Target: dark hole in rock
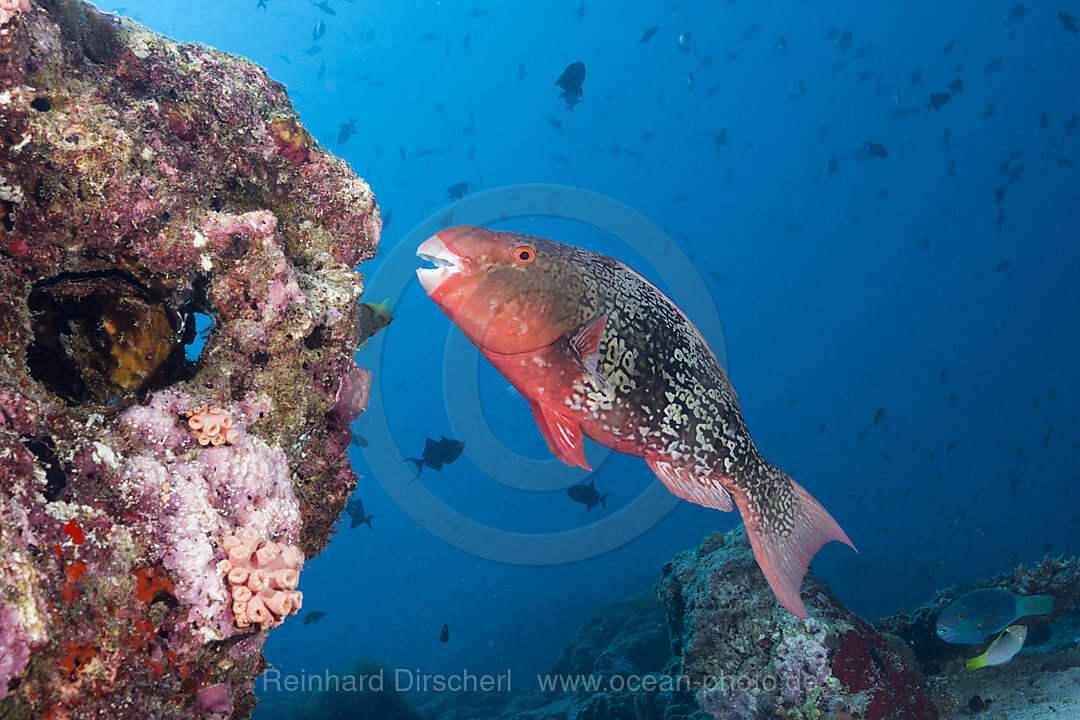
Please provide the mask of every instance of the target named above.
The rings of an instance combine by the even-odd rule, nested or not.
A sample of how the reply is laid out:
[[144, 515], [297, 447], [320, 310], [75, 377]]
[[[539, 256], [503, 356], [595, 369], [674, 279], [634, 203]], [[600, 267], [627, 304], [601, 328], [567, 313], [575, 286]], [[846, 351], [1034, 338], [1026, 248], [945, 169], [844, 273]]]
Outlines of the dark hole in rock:
[[320, 348], [330, 339], [327, 330], [323, 325], [318, 325], [304, 340], [304, 344], [307, 349], [312, 350]]
[[34, 324], [34, 340], [28, 350], [28, 364], [31, 375], [51, 392], [74, 404], [118, 406], [135, 394], [165, 386], [191, 374], [193, 369], [184, 359], [183, 330], [191, 322], [187, 310], [171, 311], [158, 294], [119, 272], [102, 271], [84, 274], [65, 274], [38, 283], [27, 300]]
[[61, 498], [67, 485], [67, 477], [55, 453], [55, 446], [51, 438], [45, 438], [41, 440], [33, 439], [24, 439], [23, 443], [25, 448], [33, 454], [45, 471], [47, 481], [43, 494], [47, 502], [53, 502]]
[[12, 201], [3, 200], [0, 203], [0, 221], [2, 221], [4, 229], [9, 232], [14, 229], [14, 223], [12, 215], [16, 205]]
[[268, 362], [270, 358], [269, 354], [262, 352], [255, 352], [251, 357], [251, 362], [256, 366], [260, 367], [264, 367]]
[[40, 112], [47, 112], [51, 110], [51, 101], [46, 97], [38, 97], [30, 102], [31, 107]]

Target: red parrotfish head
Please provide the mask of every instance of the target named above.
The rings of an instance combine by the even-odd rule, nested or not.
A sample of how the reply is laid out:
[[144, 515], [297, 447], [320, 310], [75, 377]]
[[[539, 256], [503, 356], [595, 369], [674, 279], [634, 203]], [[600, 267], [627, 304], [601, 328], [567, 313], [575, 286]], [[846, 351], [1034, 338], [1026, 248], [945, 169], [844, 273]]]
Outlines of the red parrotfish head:
[[417, 269], [418, 279], [428, 295], [480, 350], [491, 353], [510, 354], [534, 351], [548, 346], [581, 323], [580, 291], [574, 267], [560, 251], [559, 244], [542, 238], [466, 225], [459, 225], [442, 230], [419, 246], [417, 256], [435, 266]]

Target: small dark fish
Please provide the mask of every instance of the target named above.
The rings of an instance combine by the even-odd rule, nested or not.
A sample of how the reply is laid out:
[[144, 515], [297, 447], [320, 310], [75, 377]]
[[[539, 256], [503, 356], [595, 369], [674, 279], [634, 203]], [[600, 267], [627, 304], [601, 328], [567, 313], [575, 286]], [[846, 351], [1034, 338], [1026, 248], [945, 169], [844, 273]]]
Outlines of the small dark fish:
[[847, 27], [837, 40], [838, 47], [842, 53], [847, 51], [852, 47], [853, 27]]
[[582, 85], [585, 77], [585, 64], [579, 61], [570, 64], [555, 82], [564, 92], [558, 96], [565, 100], [567, 109], [572, 111], [574, 106], [578, 103], [583, 95]]
[[368, 441], [361, 435], [354, 433], [352, 439], [351, 444], [356, 446], [360, 448], [368, 447], [369, 445]]
[[1074, 114], [1073, 116], [1069, 117], [1062, 127], [1068, 137], [1071, 137], [1074, 132], [1076, 132], [1078, 125], [1078, 116]]
[[655, 137], [655, 132], [650, 130], [644, 132], [640, 139], [641, 142], [645, 142], [650, 140]]
[[1025, 169], [1025, 165], [1019, 165], [1014, 167], [1009, 170], [1009, 174], [1010, 182], [1014, 182], [1019, 181]]
[[1002, 185], [1001, 185], [994, 189], [994, 193], [995, 203], [1000, 206], [1003, 202], [1005, 197], [1006, 192], [1006, 188]]
[[557, 119], [550, 116], [547, 117], [550, 124], [555, 130], [561, 134], [565, 134], [565, 130], [563, 128], [561, 119]]
[[943, 131], [942, 136], [939, 138], [938, 142], [942, 144], [947, 152], [950, 147], [951, 142], [950, 131], [947, 129]]
[[336, 11], [330, 6], [328, 0], [324, 0], [321, 2], [315, 2], [311, 0], [311, 4], [326, 13], [330, 15], [337, 15]]
[[467, 182], [463, 181], [453, 185], [446, 189], [447, 197], [452, 201], [457, 200], [461, 200], [467, 191], [469, 186]]
[[994, 117], [996, 110], [996, 103], [992, 101], [985, 107], [982, 117], [985, 120]]
[[653, 36], [655, 36], [658, 31], [658, 27], [654, 26], [645, 30], [639, 40], [639, 44], [644, 44], [649, 42]]
[[278, 57], [288, 64], [291, 64], [291, 60], [286, 56], [282, 54], [278, 53], [277, 56]]
[[587, 511], [591, 511], [598, 503], [607, 511], [606, 500], [612, 493], [606, 493], [601, 495], [595, 487], [595, 480], [586, 485], [579, 485], [571, 487], [567, 491], [568, 496], [576, 502], [586, 505]]
[[948, 87], [953, 97], [955, 97], [964, 91], [964, 83], [963, 78], [955, 78], [948, 86]]
[[441, 471], [442, 467], [452, 463], [459, 458], [463, 451], [465, 443], [461, 441], [447, 438], [443, 435], [439, 441], [427, 438], [421, 458], [409, 458], [404, 461], [413, 465], [417, 473], [413, 480], [419, 477], [425, 465], [437, 471]]
[[1009, 18], [1013, 20], [1019, 20], [1029, 15], [1032, 9], [1021, 3], [1020, 3], [1013, 6], [1009, 13]]
[[355, 124], [358, 119], [351, 119], [347, 122], [341, 123], [337, 137], [338, 144], [346, 142], [356, 131]]
[[873, 422], [873, 427], [877, 427], [884, 418], [885, 414], [885, 409], [882, 407], [877, 410], [874, 417]]
[[318, 45], [312, 45], [301, 52], [310, 57], [316, 55], [322, 51], [322, 47]]
[[715, 149], [718, 151], [723, 148], [728, 146], [727, 135], [727, 129], [721, 129], [717, 134], [714, 141]]
[[326, 25], [324, 21], [320, 19], [315, 25], [312, 31], [312, 40], [316, 42], [321, 38], [322, 38], [326, 31]]
[[1071, 32], [1075, 35], [1078, 34], [1077, 19], [1076, 17], [1070, 15], [1063, 11], [1059, 11], [1058, 16], [1063, 25], [1063, 30], [1067, 32]]
[[997, 268], [997, 272], [1002, 272], [1007, 271], [1013, 268], [1013, 262], [1007, 260], [1001, 262]]
[[866, 57], [870, 53], [872, 49], [872, 45], [867, 45], [861, 46], [854, 56], [858, 59]]
[[952, 393], [949, 400], [949, 404], [950, 406], [954, 405], [957, 398], [957, 393]]
[[[439, 636], [439, 641], [446, 644], [449, 640], [449, 629], [448, 624], [444, 623], [444, 627], [443, 627]], [[583, 8], [584, 3], [582, 3]]]
[[828, 125], [826, 125], [819, 128], [815, 131], [819, 141], [822, 141], [830, 135], [830, 129]]
[[865, 144], [865, 148], [868, 155], [880, 158], [889, 158], [889, 151], [884, 147], [883, 143], [874, 143], [868, 140]]
[[1055, 159], [1059, 166], [1067, 168], [1075, 168], [1076, 164], [1069, 158], [1065, 156], [1057, 156]]
[[929, 110], [931, 109], [938, 110], [953, 97], [947, 93], [933, 93], [930, 97], [929, 102], [924, 106]]
[[829, 159], [827, 167], [828, 174], [831, 179], [836, 173], [838, 169], [838, 162], [836, 156], [832, 155]]
[[914, 89], [920, 82], [922, 78], [923, 74], [923, 70], [920, 68], [914, 71], [911, 75], [909, 79], [909, 84], [911, 89]]
[[948, 56], [955, 47], [956, 39], [952, 38], [943, 48], [943, 56]]
[[677, 37], [677, 49], [684, 54], [690, 53], [691, 45], [692, 32], [684, 32]]
[[999, 57], [995, 57], [988, 62], [986, 70], [986, 74], [990, 74], [998, 70], [1002, 64], [1003, 58]]
[[759, 23], [755, 22], [749, 25], [745, 28], [741, 37], [742, 40], [752, 39], [756, 33], [759, 27]]
[[362, 524], [366, 524], [369, 528], [373, 530], [371, 520], [378, 516], [372, 515], [366, 515], [362, 501], [357, 497], [347, 503], [345, 510], [351, 519], [350, 529], [354, 529]]
[[311, 624], [317, 623], [320, 619], [324, 617], [325, 613], [318, 611], [314, 611], [307, 613], [303, 621], [304, 626]]
[[440, 34], [430, 32], [419, 37], [420, 40], [429, 43], [434, 41], [440, 38]]
[[484, 10], [474, 7], [473, 10], [466, 16], [475, 19], [481, 19], [487, 16], [488, 12]]

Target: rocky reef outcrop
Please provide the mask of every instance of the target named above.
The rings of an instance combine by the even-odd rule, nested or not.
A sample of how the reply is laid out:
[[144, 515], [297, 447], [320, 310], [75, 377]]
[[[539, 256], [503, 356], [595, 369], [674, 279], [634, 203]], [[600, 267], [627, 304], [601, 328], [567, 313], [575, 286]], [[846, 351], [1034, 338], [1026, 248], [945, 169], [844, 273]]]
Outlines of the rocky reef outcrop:
[[673, 658], [669, 673], [686, 678], [703, 710], [717, 720], [753, 720], [780, 717], [794, 719], [826, 717], [873, 720], [931, 720], [939, 716], [935, 705], [923, 686], [923, 679], [909, 650], [896, 639], [879, 633], [871, 625], [845, 608], [823, 582], [808, 573], [801, 594], [812, 617], [800, 620], [781, 605], [767, 585], [754, 560], [752, 549], [742, 527], [724, 534], [711, 533], [698, 548], [681, 553], [666, 565], [655, 591], [670, 620]]
[[[381, 222], [372, 192], [345, 164], [319, 147], [298, 120], [283, 87], [249, 61], [193, 44], [179, 44], [76, 0], [22, 0], [7, 7], [0, 35], [0, 557], [0, 716], [7, 718], [163, 718], [249, 714], [266, 631], [302, 601], [303, 562], [321, 551], [357, 480], [346, 460], [350, 422], [367, 404], [368, 375], [353, 364], [362, 278], [354, 269], [376, 251]], [[226, 564], [226, 537], [254, 537], [251, 560]], [[238, 593], [263, 597], [267, 612], [256, 611]]]

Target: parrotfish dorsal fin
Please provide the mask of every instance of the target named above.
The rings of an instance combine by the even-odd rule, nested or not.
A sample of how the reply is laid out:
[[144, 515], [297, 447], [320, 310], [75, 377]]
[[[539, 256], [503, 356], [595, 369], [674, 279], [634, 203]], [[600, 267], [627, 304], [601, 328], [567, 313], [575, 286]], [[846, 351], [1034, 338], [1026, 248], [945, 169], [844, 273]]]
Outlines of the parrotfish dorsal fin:
[[572, 467], [579, 467], [592, 471], [585, 458], [583, 444], [581, 425], [564, 417], [541, 403], [531, 403], [534, 417], [550, 451], [566, 464]]

